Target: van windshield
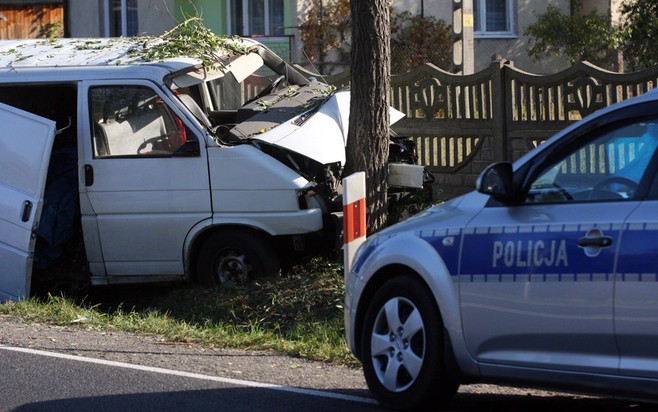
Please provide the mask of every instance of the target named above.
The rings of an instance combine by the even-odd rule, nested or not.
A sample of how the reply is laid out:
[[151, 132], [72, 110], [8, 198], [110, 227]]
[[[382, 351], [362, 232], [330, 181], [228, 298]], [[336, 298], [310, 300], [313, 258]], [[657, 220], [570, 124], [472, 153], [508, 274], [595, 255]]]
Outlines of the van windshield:
[[205, 79], [214, 110], [226, 110], [237, 109], [250, 102], [290, 87], [298, 88], [309, 83], [307, 78], [266, 47], [261, 46], [253, 52], [236, 60], [229, 69], [231, 74]]
[[250, 53], [234, 58], [219, 71], [207, 71], [200, 70], [177, 76], [172, 79], [180, 100], [215, 136], [220, 143], [238, 143], [269, 130], [303, 113], [308, 112], [322, 104], [333, 90], [330, 86], [305, 77], [296, 69], [264, 46], [258, 46]]
[[228, 76], [234, 78], [237, 82], [241, 82], [248, 77], [260, 69], [264, 64], [263, 60], [255, 51], [247, 54], [228, 57], [225, 63], [215, 68], [209, 69], [198, 66], [172, 77], [171, 80], [176, 88], [185, 88], [199, 84]]

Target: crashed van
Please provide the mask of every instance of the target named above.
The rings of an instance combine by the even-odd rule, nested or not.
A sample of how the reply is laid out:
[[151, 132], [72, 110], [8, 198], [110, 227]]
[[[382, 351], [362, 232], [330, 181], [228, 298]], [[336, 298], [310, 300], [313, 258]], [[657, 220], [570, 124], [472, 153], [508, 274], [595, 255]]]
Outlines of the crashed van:
[[[345, 162], [349, 93], [306, 77], [262, 45], [252, 40], [239, 40], [241, 53], [226, 50], [214, 68], [188, 56], [146, 60], [141, 50], [149, 46], [140, 41], [122, 38], [1, 41], [0, 55], [0, 300], [29, 296], [32, 268], [45, 268], [60, 257], [71, 242], [81, 242], [92, 285], [179, 280], [196, 277], [205, 284], [217, 285], [229, 279], [243, 280], [253, 274], [271, 274], [279, 271], [282, 255], [306, 249], [318, 242], [334, 242], [340, 235], [340, 171]], [[247, 99], [249, 89], [263, 90]]]

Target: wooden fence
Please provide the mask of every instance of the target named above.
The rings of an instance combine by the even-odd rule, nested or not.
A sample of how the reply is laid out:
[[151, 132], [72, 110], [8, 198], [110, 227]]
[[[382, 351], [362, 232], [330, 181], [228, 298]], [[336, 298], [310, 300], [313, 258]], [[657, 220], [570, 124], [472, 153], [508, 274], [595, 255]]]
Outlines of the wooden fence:
[[[476, 178], [486, 165], [496, 161], [516, 159], [571, 123], [601, 108], [625, 99], [642, 94], [656, 86], [658, 81], [658, 67], [635, 73], [622, 74], [605, 71], [586, 62], [581, 62], [562, 72], [551, 75], [536, 75], [516, 69], [510, 61], [496, 60], [485, 70], [468, 76], [453, 75], [428, 63], [407, 74], [393, 76], [391, 80], [392, 105], [407, 116], [395, 125], [394, 129], [398, 134], [411, 137], [416, 141], [420, 163], [427, 166], [436, 176], [434, 191], [435, 198], [447, 199], [473, 190]], [[336, 86], [349, 84], [349, 72], [324, 78]]]
[[51, 35], [61, 35], [63, 24], [63, 4], [29, 4], [27, 5], [0, 5], [0, 39], [42, 38]]

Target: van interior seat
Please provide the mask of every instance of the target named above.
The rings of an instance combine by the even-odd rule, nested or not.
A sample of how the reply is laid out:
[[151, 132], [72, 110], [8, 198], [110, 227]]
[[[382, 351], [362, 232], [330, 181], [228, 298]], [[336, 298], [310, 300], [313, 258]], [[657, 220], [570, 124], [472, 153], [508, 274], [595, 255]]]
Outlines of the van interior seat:
[[[145, 110], [138, 113], [119, 118], [109, 118], [98, 124], [99, 127], [106, 138], [107, 146], [106, 150], [108, 155], [116, 156], [137, 154], [140, 147], [146, 140], [167, 136], [167, 128], [162, 114], [155, 110]], [[101, 156], [100, 149], [98, 155]]]

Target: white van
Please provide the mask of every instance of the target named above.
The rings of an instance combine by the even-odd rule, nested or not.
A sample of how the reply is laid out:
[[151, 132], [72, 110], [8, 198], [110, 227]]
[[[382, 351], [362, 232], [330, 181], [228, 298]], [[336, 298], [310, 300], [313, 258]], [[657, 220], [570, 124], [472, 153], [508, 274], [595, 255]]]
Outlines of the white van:
[[[76, 236], [83, 242], [92, 284], [107, 284], [179, 280], [195, 276], [206, 284], [219, 284], [229, 278], [243, 279], [253, 274], [271, 274], [279, 270], [282, 253], [306, 249], [313, 239], [336, 239], [341, 234], [330, 214], [341, 211], [339, 170], [344, 163], [348, 120], [349, 92], [334, 92], [329, 86], [305, 77], [258, 42], [242, 40], [250, 52], [233, 55], [228, 52], [220, 69], [204, 68], [200, 60], [185, 57], [146, 62], [138, 51], [145, 45], [129, 39], [2, 40], [0, 47], [0, 300], [29, 296], [32, 267], [47, 267]], [[267, 68], [280, 76], [249, 102], [243, 102], [244, 91]]]

